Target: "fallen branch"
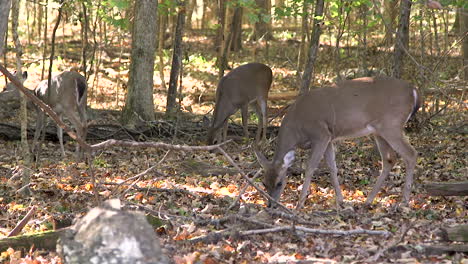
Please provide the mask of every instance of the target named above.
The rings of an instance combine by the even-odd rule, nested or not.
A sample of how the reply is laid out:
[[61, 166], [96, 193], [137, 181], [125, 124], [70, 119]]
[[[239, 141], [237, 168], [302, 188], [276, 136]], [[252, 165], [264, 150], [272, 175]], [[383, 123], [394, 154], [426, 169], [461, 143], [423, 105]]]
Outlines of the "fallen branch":
[[48, 231], [40, 233], [29, 235], [16, 236], [0, 239], [0, 253], [6, 250], [10, 247], [15, 249], [24, 248], [27, 252], [33, 246], [39, 249], [44, 249], [52, 251], [55, 251], [56, 247], [56, 243], [58, 239], [68, 228], [58, 230], [54, 231]]
[[247, 236], [251, 235], [277, 232], [288, 231], [301, 231], [305, 233], [312, 234], [321, 234], [330, 235], [345, 236], [365, 234], [370, 235], [377, 235], [387, 237], [391, 235], [391, 233], [387, 231], [368, 230], [364, 229], [344, 230], [315, 229], [299, 226], [282, 226], [278, 227], [244, 231], [238, 232], [242, 236]]
[[26, 215], [15, 227], [7, 236], [8, 237], [10, 237], [18, 235], [30, 219], [34, 214], [36, 210], [36, 206], [33, 206]]
[[445, 241], [468, 242], [468, 224], [461, 224], [463, 225], [459, 225], [447, 228], [443, 228], [441, 229], [441, 233], [440, 235], [444, 241]]
[[424, 185], [424, 187], [426, 191], [429, 195], [438, 196], [467, 196], [468, 194], [468, 181], [463, 181], [465, 182], [452, 182], [432, 183], [428, 183]]

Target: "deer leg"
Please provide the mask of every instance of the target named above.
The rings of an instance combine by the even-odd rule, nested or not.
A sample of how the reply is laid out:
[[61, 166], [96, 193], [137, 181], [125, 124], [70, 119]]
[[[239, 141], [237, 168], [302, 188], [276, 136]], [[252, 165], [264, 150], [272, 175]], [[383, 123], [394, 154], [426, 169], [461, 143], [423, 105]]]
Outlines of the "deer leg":
[[37, 113], [37, 117], [35, 130], [33, 142], [32, 151], [34, 153], [36, 153], [36, 160], [38, 160], [42, 142], [41, 140], [38, 145], [38, 142], [39, 138], [41, 135], [41, 133], [44, 129], [44, 125], [45, 115], [42, 111], [38, 110], [35, 112]]
[[403, 190], [403, 202], [408, 203], [410, 199], [412, 183], [413, 183], [413, 178], [414, 170], [416, 165], [417, 157], [417, 153], [415, 149], [410, 145], [404, 137], [401, 129], [397, 131], [388, 129], [381, 135], [387, 142], [404, 160], [406, 164], [406, 175], [405, 182]]
[[247, 138], [249, 138], [248, 123], [249, 119], [248, 108], [248, 104], [246, 104], [241, 106], [241, 111], [242, 121], [244, 136]]
[[62, 157], [65, 157], [65, 154], [63, 140], [63, 129], [59, 126], [57, 124], [57, 135], [59, 140], [61, 151]]
[[[66, 114], [68, 115], [67, 116], [70, 121], [75, 129], [77, 136], [84, 140], [85, 140], [86, 132], [86, 123], [82, 123], [83, 121], [81, 117], [81, 114], [77, 115], [76, 116], [76, 112], [70, 112]], [[76, 153], [77, 157], [80, 161], [81, 155], [80, 146], [78, 142], [76, 142]]]
[[260, 142], [260, 137], [261, 135], [261, 140], [266, 140], [267, 124], [267, 118], [266, 109], [267, 111], [266, 101], [261, 99], [258, 99], [256, 105], [256, 112], [259, 119], [258, 120], [258, 126], [256, 138], [256, 142]]
[[224, 121], [222, 130], [221, 135], [221, 141], [218, 141], [218, 143], [226, 141], [227, 137], [228, 127], [228, 119], [227, 117]]
[[217, 103], [215, 107], [212, 124], [208, 131], [207, 143], [209, 145], [213, 144], [216, 139], [217, 139], [219, 134], [217, 133], [219, 129], [220, 128], [224, 126], [225, 127], [223, 132], [225, 136], [224, 137], [224, 141], [227, 135], [227, 124], [229, 116], [230, 116], [236, 112], [238, 108], [231, 104], [225, 105], [224, 104], [224, 108], [220, 108], [221, 103]]
[[314, 173], [328, 146], [330, 142], [330, 137], [322, 140], [316, 141], [317, 143], [312, 147], [312, 151], [309, 158], [306, 169], [305, 178], [301, 192], [298, 204], [297, 203], [296, 209], [302, 208], [307, 197], [311, 180]]
[[337, 174], [338, 170], [337, 169], [335, 157], [335, 151], [333, 142], [330, 142], [328, 145], [324, 155], [325, 159], [330, 170], [331, 177], [331, 181], [335, 191], [336, 199], [336, 204], [339, 206], [343, 201], [343, 197], [340, 186], [339, 181]]
[[372, 203], [383, 184], [385, 180], [388, 176], [395, 163], [396, 159], [396, 154], [391, 147], [387, 142], [387, 141], [380, 136], [375, 134], [374, 138], [381, 156], [382, 162], [382, 169], [380, 174], [371, 192], [366, 199], [365, 204], [368, 205]]

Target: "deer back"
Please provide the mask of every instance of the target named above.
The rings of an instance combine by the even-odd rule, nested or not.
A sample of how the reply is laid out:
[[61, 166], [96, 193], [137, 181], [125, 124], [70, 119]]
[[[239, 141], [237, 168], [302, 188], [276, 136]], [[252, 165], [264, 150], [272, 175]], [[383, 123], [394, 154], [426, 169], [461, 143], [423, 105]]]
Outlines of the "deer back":
[[48, 80], [41, 81], [35, 90], [36, 95], [58, 113], [63, 113], [69, 110], [76, 111], [81, 111], [86, 107], [87, 95], [87, 90], [86, 79], [80, 74], [76, 72], [67, 71], [55, 76], [51, 79], [50, 91], [48, 88]]
[[237, 107], [249, 103], [258, 98], [263, 98], [266, 100], [272, 81], [272, 70], [267, 66], [260, 63], [251, 63], [243, 65], [236, 68], [223, 77], [221, 79], [218, 85], [216, 93], [216, 104], [231, 104]]

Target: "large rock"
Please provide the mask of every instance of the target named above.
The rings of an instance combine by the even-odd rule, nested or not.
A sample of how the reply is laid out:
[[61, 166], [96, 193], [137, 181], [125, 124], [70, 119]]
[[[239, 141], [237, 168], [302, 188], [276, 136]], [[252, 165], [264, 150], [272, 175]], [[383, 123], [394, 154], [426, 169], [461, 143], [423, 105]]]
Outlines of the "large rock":
[[58, 241], [57, 250], [62, 257], [64, 263], [73, 264], [93, 263], [98, 264], [126, 264], [130, 263], [139, 264], [156, 264], [169, 263], [168, 259], [163, 255], [157, 238], [155, 233], [143, 214], [137, 212], [125, 211], [120, 210], [120, 200], [109, 200], [99, 207], [94, 208], [89, 211], [86, 216], [78, 220], [74, 226]]

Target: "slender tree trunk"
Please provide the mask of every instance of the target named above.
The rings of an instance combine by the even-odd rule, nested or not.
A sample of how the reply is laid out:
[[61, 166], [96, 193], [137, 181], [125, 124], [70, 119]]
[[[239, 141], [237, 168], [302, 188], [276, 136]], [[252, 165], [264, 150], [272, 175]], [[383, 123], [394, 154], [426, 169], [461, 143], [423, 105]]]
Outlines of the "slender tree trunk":
[[434, 42], [436, 51], [436, 55], [437, 57], [440, 53], [440, 47], [439, 42], [440, 42], [439, 38], [438, 27], [437, 18], [434, 10], [431, 10], [432, 19], [433, 23], [434, 33]]
[[464, 79], [468, 81], [468, 9], [465, 8], [460, 10], [459, 15], [460, 13], [460, 29], [461, 37], [463, 37], [464, 38], [462, 44], [462, 53], [464, 72]]
[[185, 25], [186, 23], [186, 29], [192, 29], [192, 17], [194, 10], [196, 7], [196, 0], [185, 0], [187, 1], [186, 6], [187, 4], [186, 13], [186, 20]]
[[[22, 92], [19, 92], [20, 96], [21, 104], [20, 109], [21, 137], [21, 142], [22, 156], [24, 161], [22, 175], [22, 185], [27, 186], [30, 181], [30, 170], [27, 168], [30, 167], [31, 160], [31, 156], [28, 144], [27, 137], [27, 102], [26, 98]], [[20, 4], [20, 0], [13, 0], [11, 5], [12, 13], [12, 30], [13, 40], [15, 44], [16, 58], [16, 69], [18, 74], [15, 76], [19, 78], [20, 82], [23, 82], [22, 77], [22, 62], [21, 58], [22, 54], [22, 48], [21, 43], [19, 39], [18, 32], [18, 23]], [[30, 195], [30, 191], [28, 187], [21, 189], [24, 196]]]
[[397, 10], [398, 0], [384, 0], [384, 9], [385, 29], [385, 33], [384, 42], [386, 46], [390, 46], [393, 42], [393, 35], [394, 33], [397, 14]]
[[[60, 23], [62, 17], [63, 5], [65, 0], [61, 0], [60, 2], [60, 6], [58, 10], [59, 13], [58, 14], [56, 23], [53, 29], [51, 40], [51, 52], [49, 62], [48, 82], [48, 89], [50, 92], [51, 88], [52, 70], [53, 66], [53, 61], [55, 53], [55, 45], [56, 33]], [[49, 95], [52, 93], [47, 93], [49, 97]]]
[[224, 71], [227, 67], [227, 62], [225, 56], [223, 59], [223, 54], [225, 49], [226, 43], [226, 38], [228, 37], [226, 34], [226, 23], [227, 9], [225, 0], [218, 0], [218, 25], [216, 37], [215, 42], [215, 46], [217, 53], [217, 60], [216, 64], [218, 68], [218, 80], [224, 75]]
[[400, 7], [400, 20], [395, 42], [394, 62], [393, 67], [393, 76], [397, 78], [401, 78], [401, 75], [403, 71], [403, 64], [404, 66], [403, 60], [405, 52], [409, 52], [409, 21], [412, 3], [411, 0], [401, 0]]
[[81, 65], [82, 71], [85, 77], [86, 79], [87, 77], [87, 64], [86, 66], [87, 59], [88, 39], [88, 31], [89, 19], [88, 17], [86, 4], [87, 3], [83, 2], [82, 3], [83, 18], [81, 22], [82, 46], [82, 60]]
[[43, 80], [45, 75], [46, 60], [47, 44], [47, 37], [48, 19], [48, 0], [45, 1], [44, 12], [44, 20], [43, 45], [43, 59], [41, 75], [41, 80]]
[[122, 114], [122, 122], [129, 127], [135, 127], [141, 120], [148, 121], [153, 121], [155, 118], [154, 114], [153, 87], [154, 63], [156, 48], [157, 8], [158, 4], [158, 0], [136, 0], [134, 7], [134, 21], [132, 27], [132, 45], [131, 52], [130, 73], [128, 83], [128, 91], [124, 108]]
[[309, 17], [308, 18], [309, 11], [308, 13], [309, 2], [308, 0], [304, 0], [303, 3], [302, 17], [301, 32], [301, 39], [300, 46], [298, 52], [299, 52], [298, 56], [297, 67], [297, 73], [302, 72], [306, 55], [306, 39], [307, 33], [309, 29], [308, 21]]
[[164, 62], [164, 55], [163, 51], [164, 45], [164, 39], [165, 31], [168, 19], [168, 18], [167, 14], [160, 14], [159, 17], [159, 23], [158, 52], [159, 64], [158, 68], [161, 81], [161, 87], [165, 90], [167, 89], [165, 81], [164, 70], [165, 63]]
[[314, 65], [318, 54], [320, 36], [322, 31], [321, 25], [323, 20], [317, 18], [323, 17], [324, 5], [324, 0], [317, 0], [314, 14], [314, 18], [312, 38], [309, 47], [309, 53], [304, 72], [302, 78], [302, 83], [300, 91], [300, 94], [303, 94], [309, 91], [310, 84], [313, 78]]
[[256, 4], [260, 11], [258, 15], [258, 20], [259, 21], [255, 22], [254, 29], [254, 33], [252, 36], [252, 40], [257, 40], [261, 38], [262, 38], [268, 41], [273, 39], [272, 29], [271, 24], [271, 0], [255, 0]]
[[183, 33], [185, 21], [185, 1], [179, 2], [179, 8], [174, 39], [174, 44], [172, 61], [170, 77], [169, 86], [167, 97], [166, 111], [166, 115], [172, 116], [176, 113], [178, 109], [176, 101], [177, 97], [177, 85], [179, 73], [181, 69], [182, 63], [183, 51], [182, 47], [182, 43]]
[[10, 0], [4, 0], [0, 1], [0, 51], [0, 55], [4, 54], [3, 53], [3, 46], [5, 42], [5, 38], [8, 28], [8, 19], [11, 6], [11, 4]]

